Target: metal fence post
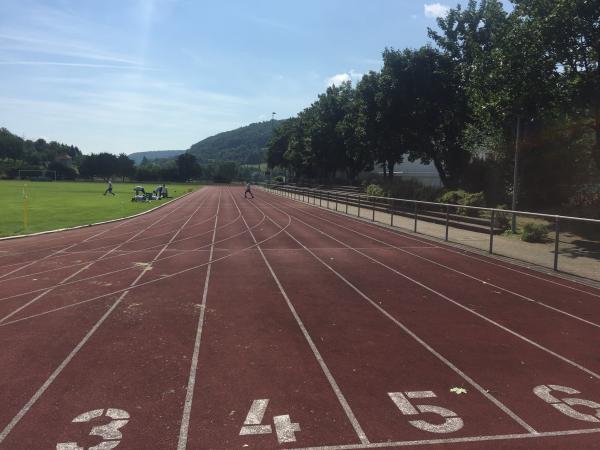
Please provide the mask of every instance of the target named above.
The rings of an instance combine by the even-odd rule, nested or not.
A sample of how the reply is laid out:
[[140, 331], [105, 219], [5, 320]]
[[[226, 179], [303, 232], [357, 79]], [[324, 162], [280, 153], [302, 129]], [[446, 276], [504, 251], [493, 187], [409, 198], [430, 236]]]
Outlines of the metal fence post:
[[390, 226], [393, 227], [394, 225], [394, 202], [392, 198], [390, 198]]
[[490, 219], [490, 234], [489, 249], [489, 253], [492, 254], [493, 252], [493, 242], [494, 232], [495, 214], [495, 210], [492, 210], [491, 216]]
[[414, 231], [416, 234], [417, 230], [418, 212], [418, 203], [416, 202], [414, 202]]
[[448, 241], [449, 227], [449, 207], [450, 206], [446, 205], [446, 211], [445, 230], [445, 241]]
[[361, 197], [359, 193], [358, 202], [358, 210], [357, 217], [360, 217], [361, 201]]
[[337, 213], [338, 209], [338, 195], [336, 192], [335, 198], [336, 206], [335, 210], [336, 210]]
[[348, 208], [349, 194], [346, 194], [346, 200], [345, 213], [348, 214]]
[[371, 201], [372, 205], [372, 220], [374, 223], [375, 219], [375, 200], [373, 200]]
[[322, 206], [322, 193], [323, 192], [319, 191], [319, 204], [321, 208]]
[[559, 237], [560, 233], [559, 228], [559, 220], [558, 215], [555, 219], [555, 241], [554, 262], [554, 271], [558, 271], [558, 267]]

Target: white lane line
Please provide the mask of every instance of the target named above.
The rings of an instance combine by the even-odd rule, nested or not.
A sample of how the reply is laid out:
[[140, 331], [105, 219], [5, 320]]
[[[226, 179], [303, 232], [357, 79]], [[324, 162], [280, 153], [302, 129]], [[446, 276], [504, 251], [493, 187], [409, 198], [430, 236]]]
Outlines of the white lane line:
[[[125, 268], [111, 271], [65, 283], [60, 284], [61, 287], [79, 283], [106, 276], [126, 271], [132, 270], [132, 267]], [[167, 249], [171, 251], [181, 252], [180, 253], [158, 259], [156, 262], [184, 255], [187, 252], [205, 251], [203, 249], [212, 245], [208, 244], [196, 248], [183, 250], [179, 249]], [[45, 287], [0, 298], [0, 302], [3, 301], [43, 291], [47, 289], [59, 287], [55, 285], [49, 287]], [[160, 247], [162, 244], [139, 250], [132, 251], [115, 256], [102, 259], [105, 261], [118, 257], [129, 254], [146, 251], [151, 249]], [[194, 235], [186, 238], [173, 241], [172, 244], [180, 243], [189, 239], [196, 239], [209, 233], [212, 233], [212, 229], [207, 232]], [[241, 232], [215, 242], [215, 244], [221, 243], [234, 238], [246, 232]], [[232, 221], [220, 226], [219, 229], [223, 229], [231, 225], [239, 220], [239, 216]], [[265, 215], [253, 228], [261, 225], [265, 219]], [[61, 269], [82, 265], [76, 263], [75, 265], [62, 267]], [[215, 248], [215, 251], [227, 251], [230, 249], [221, 249]], [[209, 220], [214, 219], [214, 214]], [[56, 268], [49, 271], [57, 270]], [[188, 228], [192, 228], [195, 224]], [[85, 262], [81, 264], [87, 264]]]
[[[32, 263], [38, 262], [51, 256], [53, 256], [57, 259], [62, 256], [76, 256], [81, 253], [98, 252], [111, 248], [114, 245], [107, 245], [95, 248], [96, 249], [66, 252], [67, 249], [85, 242], [102, 234], [106, 233], [126, 224], [132, 224], [135, 219], [123, 219], [115, 226], [89, 237], [83, 241], [71, 245], [66, 249], [59, 250], [52, 255], [48, 255], [43, 258], [34, 260]], [[23, 275], [17, 276], [7, 279], [3, 279], [7, 274], [0, 276], [0, 283], [15, 280], [21, 278], [33, 276], [60, 270], [83, 265], [85, 262], [72, 264]], [[161, 247], [161, 244], [156, 245], [139, 250], [127, 251], [121, 251], [121, 254], [104, 259], [110, 259], [125, 255]], [[135, 243], [150, 239], [156, 239], [163, 236], [169, 235], [172, 231], [154, 235], [154, 236], [133, 241], [130, 243]], [[114, 239], [127, 235], [130, 235], [134, 232], [126, 232], [114, 235], [99, 240]], [[174, 210], [163, 211], [169, 215], [180, 208], [179, 204]], [[171, 224], [177, 221], [166, 221], [161, 225]], [[1, 268], [7, 267], [23, 263], [16, 263], [0, 267]], [[192, 228], [204, 222], [200, 222], [187, 228]], [[170, 201], [172, 202], [184, 197], [181, 197]], [[155, 208], [161, 208], [161, 206]], [[19, 267], [17, 270], [21, 270]]]
[[[318, 220], [322, 220], [342, 229], [346, 230], [363, 237], [383, 244], [389, 247], [436, 265], [445, 269], [482, 283], [489, 287], [492, 287], [510, 294], [532, 303], [536, 304], [592, 326], [600, 328], [600, 324], [588, 320], [568, 312], [547, 304], [543, 302], [513, 291], [477, 277], [466, 273], [421, 255], [405, 250], [408, 248], [432, 248], [430, 247], [400, 247], [390, 243], [360, 232], [330, 220], [305, 211], [297, 207], [292, 208], [297, 210]], [[352, 247], [356, 250], [362, 250], [379, 249], [377, 248], [362, 248]], [[343, 248], [348, 250], [348, 247]]]
[[[32, 299], [26, 302], [1, 318], [0, 319], [0, 324], [2, 324], [12, 317], [36, 302], [57, 288], [68, 283], [71, 279], [89, 268], [97, 262], [102, 260], [107, 256], [117, 250], [122, 246], [128, 243], [137, 236], [145, 232], [159, 223], [170, 215], [163, 215], [162, 217], [138, 232], [125, 241], [122, 242], [94, 260], [90, 261], [83, 267], [79, 269], [59, 282], [58, 284], [48, 288]], [[174, 211], [178, 210], [185, 204], [180, 204]], [[162, 254], [163, 250], [161, 250], [158, 255]], [[175, 236], [179, 234], [179, 230], [175, 235]], [[206, 202], [205, 198], [202, 203]]]
[[[407, 334], [471, 385], [485, 397], [530, 433], [535, 434], [537, 431], [511, 410], [488, 392], [479, 384], [433, 348], [405, 325], [398, 320], [351, 282], [287, 231], [284, 232], [300, 245], [312, 256], [370, 304], [399, 327]], [[269, 220], [277, 226], [279, 226], [270, 216]], [[286, 212], [276, 207], [274, 208], [289, 216]], [[316, 230], [325, 235], [325, 234], [313, 227], [310, 227]], [[294, 217], [298, 221], [302, 222], [301, 220]]]
[[[81, 266], [88, 263], [90, 261], [79, 262], [81, 263], [70, 264], [24, 275], [17, 276], [7, 279], [1, 280], [0, 283], [17, 280], [23, 278], [28, 278], [48, 273]], [[102, 259], [105, 261], [151, 250], [162, 247], [162, 244], [159, 244], [135, 250], [117, 250], [118, 254]], [[111, 248], [111, 246], [105, 246], [92, 250], [84, 250], [76, 252], [69, 252], [67, 255], [71, 257], [71, 259], [76, 258], [79, 253], [88, 253], [101, 252]], [[209, 231], [175, 241], [174, 243], [182, 242], [191, 239], [197, 238], [211, 232]], [[143, 240], [150, 239], [155, 239], [159, 236], [164, 236], [170, 234], [171, 232], [167, 233], [163, 233], [152, 238], [146, 238], [128, 242], [131, 243], [137, 243]], [[189, 229], [206, 221], [188, 227]], [[211, 221], [213, 217], [206, 219]], [[38, 290], [44, 290], [46, 287]], [[0, 298], [2, 300], [7, 297]], [[131, 239], [136, 236], [132, 236]]]
[[180, 450], [185, 450], [187, 444], [189, 429], [189, 425], [197, 372], [197, 367], [205, 314], [212, 263], [214, 246], [217, 229], [218, 218], [221, 202], [222, 191], [219, 189], [219, 197], [215, 219], [209, 257], [209, 261], [206, 272], [203, 291], [202, 300], [198, 322], [189, 376], [184, 405], [177, 449]]
[[[311, 349], [315, 357], [326, 377], [346, 415], [353, 427], [361, 443], [368, 445], [369, 441], [364, 431], [359, 423], [350, 406], [338, 385], [319, 351], [290, 300], [285, 290], [261, 248], [242, 214], [242, 219], [247, 228], [271, 275], [278, 287], [289, 308]], [[230, 192], [235, 204], [238, 209], [240, 208]], [[281, 226], [277, 224], [278, 228], [283, 229]], [[257, 209], [264, 214], [258, 207]], [[288, 234], [287, 231], [283, 231]]]
[[364, 449], [430, 445], [440, 445], [458, 443], [496, 441], [526, 439], [535, 439], [566, 436], [570, 436], [600, 433], [600, 428], [588, 429], [572, 430], [552, 432], [542, 432], [535, 434], [517, 434], [495, 435], [487, 435], [467, 437], [448, 438], [425, 440], [401, 441], [374, 443], [365, 445], [357, 444], [349, 444], [295, 448], [291, 448], [288, 450], [343, 450]]
[[[524, 336], [499, 323], [472, 309], [467, 307], [445, 295], [412, 278], [359, 250], [353, 248], [336, 238], [294, 216], [296, 220], [313, 229], [319, 233], [345, 246], [349, 249], [361, 255], [379, 265], [419, 286], [466, 311], [467, 311], [489, 323], [524, 341], [541, 350], [586, 373], [597, 379], [600, 379], [600, 374], [597, 373], [583, 366]], [[282, 209], [275, 207], [285, 214], [288, 214]]]
[[[210, 263], [214, 263], [237, 255], [257, 246], [253, 244], [249, 246], [232, 252], [229, 248], [224, 251], [231, 252], [207, 263], [203, 263], [198, 265], [192, 266], [170, 274], [163, 275], [159, 278], [148, 281], [137, 285], [131, 288], [124, 288], [74, 303], [36, 314], [0, 324], [0, 328], [56, 312], [75, 307], [88, 303], [106, 298], [107, 297], [118, 294], [124, 291], [133, 289], [160, 282], [173, 277], [198, 269], [207, 265]], [[285, 230], [289, 224], [287, 224], [284, 228], [273, 235], [259, 242], [261, 244], [274, 238]], [[166, 257], [154, 262], [163, 261], [170, 257]], [[218, 251], [216, 247], [214, 251]]]
[[[88, 277], [79, 279], [71, 282], [64, 282], [54, 285], [20, 293], [4, 297], [0, 297], [0, 302], [14, 298], [43, 291], [47, 289], [79, 283], [125, 271], [131, 270], [131, 267], [124, 268], [106, 272]], [[131, 255], [135, 253], [147, 252], [149, 250], [160, 248], [162, 244], [152, 246], [143, 249], [128, 251], [123, 251], [120, 254], [102, 259], [105, 262], [113, 259]], [[44, 271], [17, 277], [5, 281], [11, 281], [20, 278], [32, 276], [79, 266], [90, 263], [89, 261], [52, 269]], [[174, 241], [172, 244], [176, 244], [191, 239], [196, 239], [212, 232], [210, 229], [209, 231]], [[181, 251], [183, 255], [187, 251], [197, 251], [209, 246], [210, 244], [196, 248], [187, 250], [173, 249], [168, 249], [172, 251]], [[172, 255], [159, 259], [161, 261], [182, 255]], [[220, 227], [221, 228], [225, 227], [231, 224], [231, 222]], [[231, 239], [232, 237], [226, 238]]]
[[[64, 266], [21, 276], [14, 277], [8, 280], [2, 280], [0, 282], [16, 280], [16, 279], [38, 275], [74, 267], [78, 267], [88, 262], [83, 262], [75, 264]], [[144, 252], [152, 249], [159, 248], [162, 244], [156, 245], [137, 250], [123, 251], [117, 255], [104, 258], [103, 261], [106, 261], [137, 253]], [[100, 274], [85, 278], [80, 279], [74, 282], [64, 283], [61, 286], [82, 282], [128, 270], [131, 268], [126, 268]], [[6, 300], [43, 291], [52, 287], [57, 287], [57, 285], [45, 287], [0, 298], [0, 302]], [[173, 244], [183, 242], [192, 239], [196, 239], [207, 234], [212, 232], [212, 230], [174, 241]], [[239, 216], [218, 228], [222, 229], [233, 224], [239, 220]], [[212, 215], [210, 218], [197, 224], [191, 225], [188, 229], [192, 228], [214, 218]], [[216, 242], [219, 243], [231, 239], [243, 233], [240, 233]], [[197, 251], [209, 246], [210, 244], [204, 246], [184, 251]], [[180, 255], [173, 255], [160, 259], [162, 260], [175, 257]], [[252, 227], [258, 227], [264, 220], [264, 216], [262, 221]], [[175, 251], [178, 249], [172, 249]]]
[[[13, 429], [19, 422], [29, 411], [36, 402], [45, 392], [70, 362], [122, 301], [129, 292], [129, 290], [125, 290], [119, 297], [88, 332], [84, 337], [68, 355], [22, 408], [5, 427], [0, 434], [0, 445]], [[185, 226], [194, 215], [198, 209], [196, 209], [187, 220], [157, 254], [154, 258], [148, 265], [136, 278], [129, 286], [133, 288], [137, 283], [150, 268], [152, 264], [168, 246], [175, 237], [182, 231]]]
[[[497, 263], [492, 260], [476, 256], [472, 252], [473, 250], [468, 248], [464, 249], [468, 254], [445, 245], [439, 245], [437, 248], [469, 258], [524, 275], [533, 278], [592, 296], [600, 298], [600, 293], [590, 292], [586, 290], [572, 286], [550, 279], [526, 272], [515, 267], [511, 267], [507, 265]], [[354, 216], [346, 215], [340, 212], [338, 213], [316, 205], [309, 205], [323, 210], [323, 212], [333, 215], [333, 216], [346, 217], [356, 223], [365, 225], [371, 228], [374, 228], [399, 237], [415, 241], [421, 243], [428, 243], [427, 239], [421, 238], [421, 239], [410, 236], [408, 230], [391, 230], [386, 227], [368, 222], [360, 219]], [[592, 286], [585, 286], [591, 289], [597, 289]], [[548, 277], [552, 277], [552, 274], [546, 274]]]
[[35, 264], [53, 257], [57, 255], [65, 253], [68, 250], [74, 247], [87, 242], [92, 239], [115, 229], [121, 226], [126, 221], [122, 221], [115, 226], [105, 229], [107, 230], [102, 231], [90, 236], [82, 241], [78, 242], [72, 244], [55, 251], [41, 258], [33, 260], [26, 264], [13, 270], [1, 275], [0, 279], [3, 279], [9, 276]]

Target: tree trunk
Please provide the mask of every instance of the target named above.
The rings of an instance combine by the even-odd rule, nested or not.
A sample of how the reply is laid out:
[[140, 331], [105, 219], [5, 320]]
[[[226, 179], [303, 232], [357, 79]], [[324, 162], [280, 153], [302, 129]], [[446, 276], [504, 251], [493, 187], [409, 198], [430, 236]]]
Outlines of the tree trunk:
[[438, 157], [434, 157], [433, 160], [434, 165], [437, 171], [441, 181], [444, 188], [451, 189], [452, 187], [453, 186], [449, 186], [449, 181], [442, 164]]
[[383, 172], [383, 176], [384, 180], [387, 179], [387, 165], [386, 161], [383, 161], [382, 164]]
[[393, 179], [394, 174], [394, 170], [395, 162], [390, 160], [388, 162], [388, 173], [389, 181], [391, 182]]

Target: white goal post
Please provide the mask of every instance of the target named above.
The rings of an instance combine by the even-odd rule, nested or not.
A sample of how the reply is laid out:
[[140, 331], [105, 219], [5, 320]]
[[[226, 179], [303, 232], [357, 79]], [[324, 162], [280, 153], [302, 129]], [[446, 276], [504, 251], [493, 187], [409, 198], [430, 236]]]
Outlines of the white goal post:
[[35, 177], [47, 177], [53, 179], [55, 182], [57, 179], [57, 174], [56, 170], [42, 169], [30, 169], [24, 170], [18, 169], [18, 178], [21, 179]]

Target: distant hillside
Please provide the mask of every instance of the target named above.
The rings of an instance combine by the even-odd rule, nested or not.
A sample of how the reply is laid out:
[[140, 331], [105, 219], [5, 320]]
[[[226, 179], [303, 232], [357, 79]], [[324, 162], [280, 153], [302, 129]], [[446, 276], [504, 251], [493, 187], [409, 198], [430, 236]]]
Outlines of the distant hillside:
[[181, 154], [186, 152], [184, 150], [157, 150], [159, 151], [136, 152], [132, 153], [127, 156], [134, 161], [136, 165], [139, 165], [144, 157], [145, 157], [149, 160], [157, 159], [172, 158], [176, 157]]
[[266, 161], [263, 150], [271, 136], [273, 130], [283, 121], [279, 120], [262, 122], [255, 123], [230, 131], [224, 132], [207, 138], [191, 146], [188, 152], [194, 154], [200, 162], [205, 162], [209, 160], [224, 160], [247, 164], [254, 164]]

